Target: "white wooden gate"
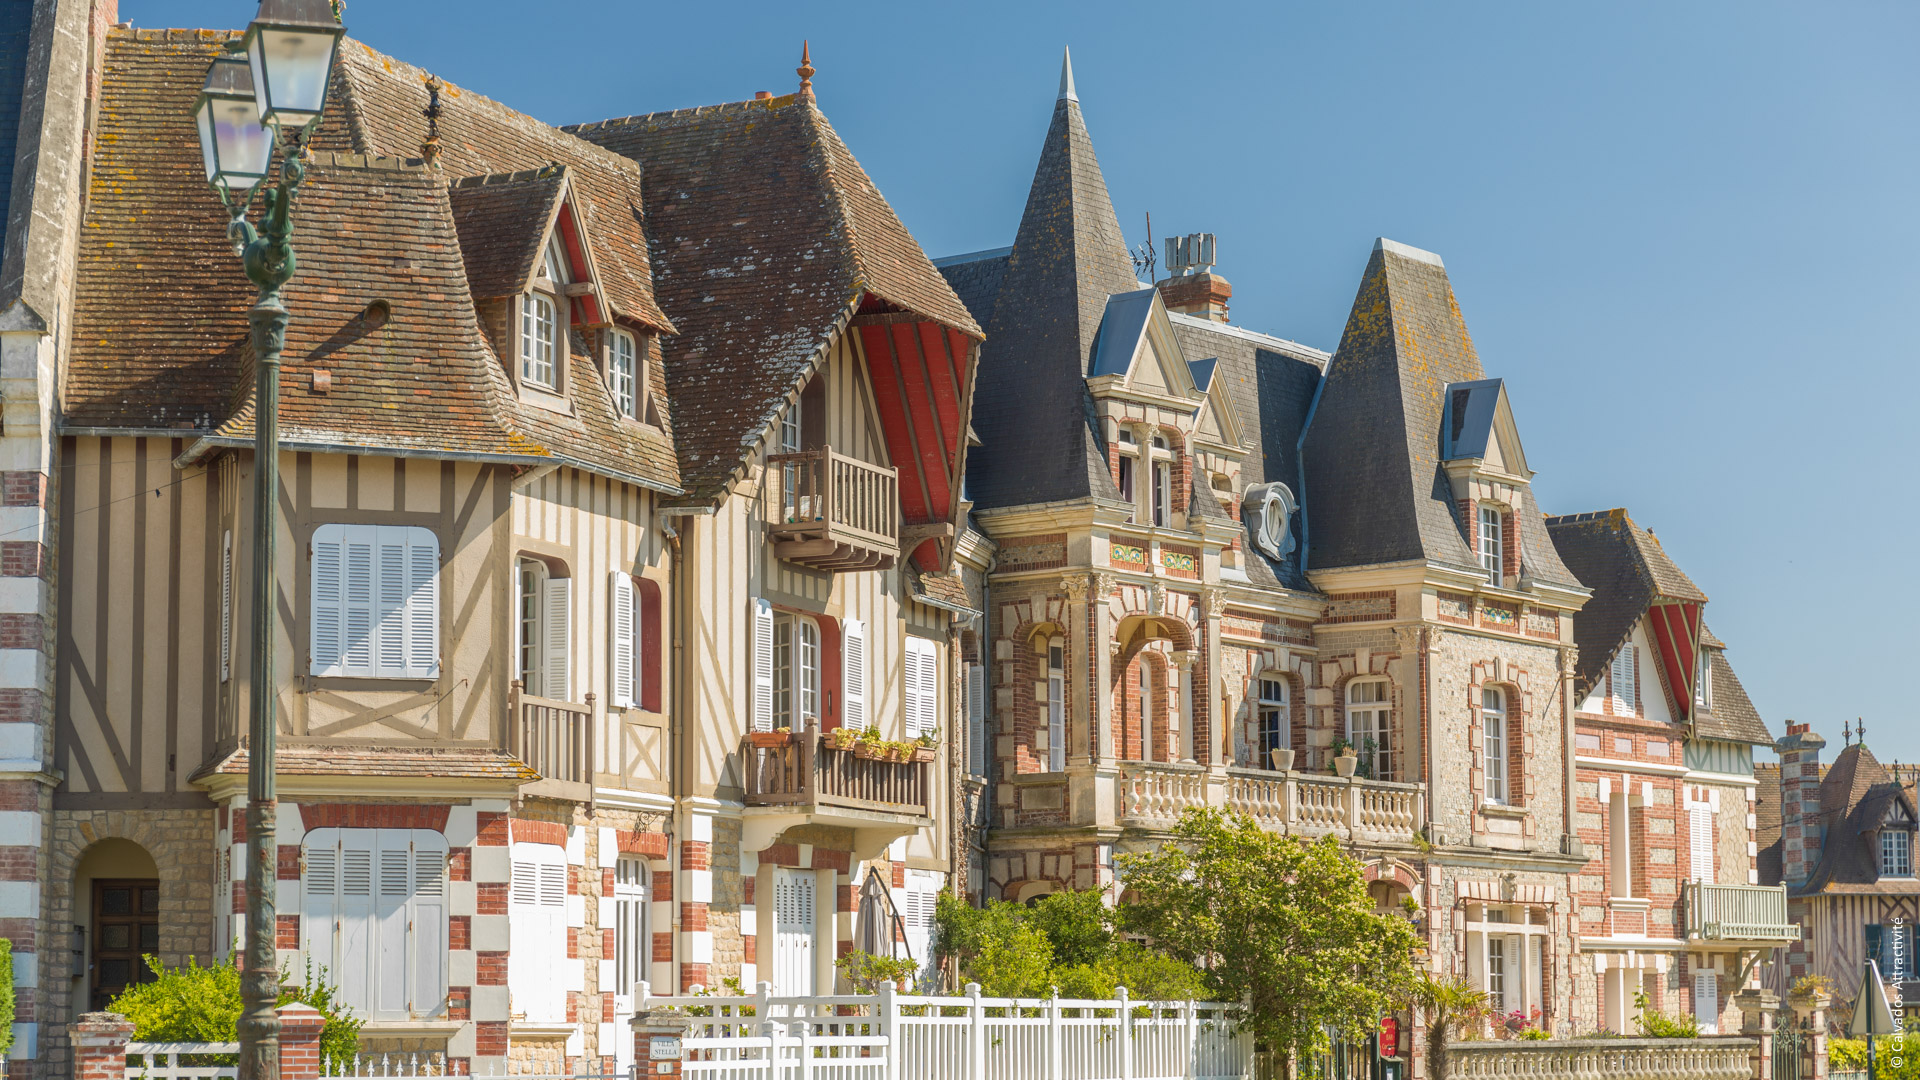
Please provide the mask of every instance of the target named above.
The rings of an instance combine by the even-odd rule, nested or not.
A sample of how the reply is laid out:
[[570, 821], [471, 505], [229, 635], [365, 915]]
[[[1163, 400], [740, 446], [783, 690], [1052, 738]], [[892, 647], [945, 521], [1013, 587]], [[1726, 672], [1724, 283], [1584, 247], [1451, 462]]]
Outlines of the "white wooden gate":
[[812, 871], [777, 867], [774, 873], [775, 901], [774, 986], [784, 995], [803, 997], [813, 995], [816, 987], [816, 881]]

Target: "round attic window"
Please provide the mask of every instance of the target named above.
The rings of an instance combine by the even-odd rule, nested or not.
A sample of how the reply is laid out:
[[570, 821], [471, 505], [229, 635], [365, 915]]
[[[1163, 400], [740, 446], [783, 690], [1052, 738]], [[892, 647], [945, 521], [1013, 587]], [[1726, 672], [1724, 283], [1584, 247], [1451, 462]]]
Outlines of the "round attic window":
[[1296, 508], [1294, 497], [1285, 484], [1276, 482], [1248, 488], [1243, 517], [1253, 544], [1271, 559], [1279, 560], [1291, 552], [1295, 546], [1290, 527], [1290, 520]]

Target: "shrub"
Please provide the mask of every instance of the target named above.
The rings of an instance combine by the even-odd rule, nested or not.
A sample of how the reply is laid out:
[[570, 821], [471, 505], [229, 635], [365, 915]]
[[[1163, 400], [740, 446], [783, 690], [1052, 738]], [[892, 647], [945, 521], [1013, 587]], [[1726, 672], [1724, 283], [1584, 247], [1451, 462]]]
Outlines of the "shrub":
[[[126, 1016], [135, 1026], [135, 1041], [176, 1042], [236, 1042], [237, 1022], [243, 1009], [239, 968], [224, 963], [202, 967], [190, 956], [184, 966], [167, 968], [155, 956], [143, 958], [155, 977], [151, 981], [130, 986], [109, 1004], [109, 1010]], [[279, 1004], [298, 1002], [312, 1006], [326, 1018], [320, 1041], [323, 1059], [341, 1064], [351, 1061], [357, 1049], [361, 1021], [337, 997], [337, 989], [309, 962], [303, 983], [293, 985], [287, 972], [281, 975]]]
[[904, 980], [910, 980], [917, 974], [918, 966], [913, 960], [879, 956], [855, 949], [836, 961], [836, 966], [844, 977], [853, 985], [858, 993], [877, 994], [881, 986], [896, 984]]
[[1105, 906], [1098, 892], [1052, 893], [1029, 906], [997, 900], [977, 909], [946, 893], [936, 901], [935, 932], [940, 957], [953, 960], [963, 980], [979, 983], [985, 996], [1047, 998], [1056, 988], [1063, 998], [1111, 998], [1124, 985], [1133, 999], [1182, 1000], [1208, 996], [1198, 971], [1191, 965], [1121, 936], [1114, 927], [1114, 913]]
[[1658, 1038], [1697, 1038], [1699, 1034], [1697, 1022], [1691, 1015], [1683, 1013], [1667, 1014], [1651, 1008], [1647, 995], [1643, 992], [1636, 992], [1635, 1002], [1638, 1013], [1636, 1020], [1642, 1036]]
[[0, 938], [0, 1058], [9, 1052], [13, 1041], [12, 1026], [16, 1013], [12, 943], [10, 939]]

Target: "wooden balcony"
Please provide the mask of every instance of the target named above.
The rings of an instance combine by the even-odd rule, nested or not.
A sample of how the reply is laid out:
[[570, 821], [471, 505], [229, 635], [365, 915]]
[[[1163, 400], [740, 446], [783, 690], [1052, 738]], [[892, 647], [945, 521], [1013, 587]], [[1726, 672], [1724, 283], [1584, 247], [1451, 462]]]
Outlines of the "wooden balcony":
[[591, 802], [594, 752], [593, 694], [587, 694], [585, 704], [574, 704], [526, 694], [517, 680], [510, 689], [507, 731], [509, 752], [540, 774], [541, 779], [521, 787], [522, 794], [584, 802]]
[[1800, 939], [1800, 927], [1788, 919], [1786, 886], [1717, 885], [1700, 882], [1683, 883], [1683, 900], [1686, 936], [1691, 939], [1727, 942], [1792, 942]]
[[827, 824], [856, 830], [856, 848], [877, 851], [896, 838], [932, 824], [932, 762], [892, 762], [861, 757], [854, 751], [828, 748], [816, 732], [803, 732], [778, 746], [756, 746], [752, 734], [742, 740], [741, 756], [748, 836], [764, 846], [787, 827], [799, 824]]
[[777, 557], [823, 570], [840, 572], [891, 568], [899, 554], [900, 520], [896, 471], [846, 456], [826, 446], [817, 450], [769, 456], [768, 482], [776, 485], [774, 496], [778, 511], [769, 528]]

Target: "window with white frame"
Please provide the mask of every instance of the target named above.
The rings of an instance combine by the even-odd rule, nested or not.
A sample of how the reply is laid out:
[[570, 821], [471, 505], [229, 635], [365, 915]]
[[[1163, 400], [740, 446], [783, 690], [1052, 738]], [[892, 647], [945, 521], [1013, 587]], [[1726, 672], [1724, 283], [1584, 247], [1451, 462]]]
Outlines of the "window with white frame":
[[906, 739], [910, 741], [938, 733], [939, 674], [939, 649], [934, 641], [910, 636], [906, 640], [904, 663], [904, 726]]
[[1696, 706], [1706, 709], [1712, 709], [1712, 676], [1711, 653], [1704, 648], [1700, 650], [1697, 666], [1694, 701]]
[[1369, 774], [1373, 779], [1394, 780], [1397, 774], [1397, 755], [1391, 732], [1391, 710], [1389, 684], [1385, 679], [1368, 678], [1352, 680], [1347, 687], [1347, 737], [1362, 766], [1370, 766]]
[[1888, 828], [1880, 831], [1880, 875], [1884, 877], [1913, 877], [1912, 854], [1912, 833], [1904, 829]]
[[1489, 936], [1486, 941], [1486, 957], [1485, 990], [1489, 1004], [1496, 1013], [1504, 1013], [1506, 1009], [1507, 941], [1506, 936]]
[[1482, 731], [1485, 789], [1485, 800], [1490, 803], [1503, 805], [1509, 802], [1506, 694], [1500, 687], [1485, 687], [1482, 691]]
[[1155, 715], [1152, 691], [1152, 670], [1146, 655], [1142, 654], [1136, 660], [1138, 675], [1136, 695], [1136, 710], [1139, 722], [1141, 756], [1142, 760], [1155, 760], [1152, 744]]
[[302, 843], [303, 864], [301, 925], [306, 955], [326, 970], [343, 1003], [365, 1020], [406, 1021], [443, 1017], [447, 987], [448, 921], [447, 844], [443, 834], [432, 830], [339, 828], [309, 830]]
[[[811, 724], [818, 728], [825, 702], [821, 663], [822, 629], [813, 617], [777, 610], [765, 598], [753, 600], [753, 730], [770, 731], [783, 727], [799, 732]], [[841, 681], [839, 701], [841, 725], [861, 731], [869, 725], [866, 690], [868, 675], [865, 623], [847, 618], [839, 624]]]
[[635, 336], [627, 331], [615, 329], [609, 333], [608, 363], [609, 385], [616, 412], [624, 418], [638, 419], [638, 350]]
[[1480, 563], [1489, 574], [1493, 585], [1498, 586], [1502, 584], [1504, 577], [1503, 522], [1501, 511], [1495, 508], [1483, 506], [1479, 510], [1479, 553]]
[[630, 998], [637, 993], [639, 984], [651, 979], [651, 934], [650, 930], [651, 870], [646, 860], [641, 856], [621, 855], [616, 859], [613, 900], [615, 931], [615, 995]]
[[1615, 654], [1609, 668], [1609, 700], [1611, 712], [1615, 715], [1637, 716], [1638, 708], [1637, 677], [1637, 649], [1630, 641], [1621, 646]]
[[439, 552], [437, 536], [429, 529], [416, 527], [331, 524], [318, 527], [311, 541], [310, 672], [316, 676], [394, 679], [433, 679], [439, 675]]
[[1171, 463], [1166, 461], [1155, 461], [1153, 468], [1153, 491], [1152, 522], [1155, 528], [1168, 526], [1172, 502]]
[[568, 871], [565, 849], [553, 843], [515, 842], [510, 847], [509, 932], [514, 949], [509, 959], [508, 990], [514, 1012], [522, 1013], [528, 1023], [562, 1023], [566, 1022], [566, 966], [556, 960], [566, 956], [567, 942], [566, 904]]
[[779, 612], [774, 617], [774, 705], [777, 727], [786, 726], [795, 731], [803, 730], [819, 719], [820, 666], [819, 661], [819, 628], [810, 618]]
[[1271, 769], [1276, 768], [1272, 751], [1291, 748], [1290, 731], [1289, 686], [1283, 678], [1260, 678], [1258, 688], [1259, 696], [1254, 751], [1256, 767]]
[[571, 701], [570, 664], [572, 611], [571, 578], [555, 575], [547, 563], [539, 559], [521, 558], [517, 568], [516, 633], [517, 675], [526, 693], [559, 701]]
[[1047, 650], [1046, 711], [1046, 724], [1041, 733], [1046, 741], [1040, 749], [1045, 750], [1049, 771], [1064, 772], [1066, 764], [1065, 670], [1065, 652], [1064, 639], [1056, 637], [1050, 640]]
[[554, 391], [559, 389], [556, 360], [556, 306], [554, 300], [545, 294], [531, 293], [522, 295], [520, 344], [522, 380], [527, 384]]
[[609, 640], [609, 706], [613, 708], [638, 708], [643, 701], [642, 670], [643, 625], [641, 595], [636, 578], [623, 571], [615, 570], [610, 573], [611, 629]]

